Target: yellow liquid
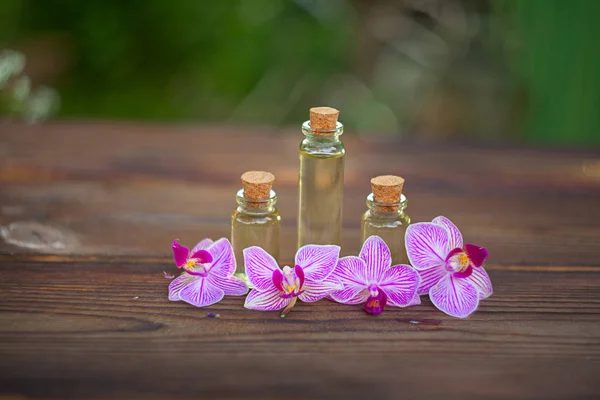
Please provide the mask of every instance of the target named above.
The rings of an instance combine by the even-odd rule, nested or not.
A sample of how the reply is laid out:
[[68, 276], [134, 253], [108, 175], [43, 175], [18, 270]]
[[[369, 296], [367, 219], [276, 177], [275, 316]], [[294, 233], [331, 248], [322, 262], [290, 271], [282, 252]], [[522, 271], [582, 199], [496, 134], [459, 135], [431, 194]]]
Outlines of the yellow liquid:
[[343, 197], [344, 165], [344, 151], [337, 154], [311, 154], [301, 150], [300, 157], [299, 196], [298, 239], [298, 247], [308, 244], [334, 244], [341, 245], [342, 211]]
[[280, 217], [277, 210], [269, 214], [256, 216], [235, 210], [232, 216], [231, 236], [232, 244], [236, 260], [236, 276], [244, 278], [245, 273], [243, 253], [243, 249], [252, 246], [260, 246], [278, 261], [279, 259], [280, 235]]
[[388, 246], [390, 250], [392, 258], [392, 265], [404, 264], [408, 264], [408, 260], [405, 247], [405, 234], [407, 227], [410, 222], [410, 218], [406, 214], [402, 214], [395, 218], [388, 219], [384, 218], [378, 218], [367, 211], [362, 218], [362, 241], [364, 242], [369, 236], [376, 235], [382, 238]]

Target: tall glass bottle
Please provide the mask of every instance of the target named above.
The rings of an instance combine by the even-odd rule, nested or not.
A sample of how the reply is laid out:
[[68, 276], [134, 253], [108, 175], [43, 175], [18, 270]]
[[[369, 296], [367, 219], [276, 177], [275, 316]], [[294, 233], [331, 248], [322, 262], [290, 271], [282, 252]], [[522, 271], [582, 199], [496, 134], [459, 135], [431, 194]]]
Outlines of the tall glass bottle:
[[300, 144], [299, 197], [298, 232], [298, 247], [308, 244], [341, 244], [342, 213], [344, 172], [344, 160], [345, 150], [340, 138], [343, 132], [343, 125], [337, 121], [339, 111], [329, 107], [316, 107], [310, 109], [310, 120], [303, 123], [302, 128], [305, 138]]
[[373, 193], [369, 194], [366, 201], [368, 209], [362, 217], [362, 241], [364, 242], [369, 236], [376, 235], [382, 238], [386, 243], [390, 249], [392, 260], [392, 265], [403, 264], [407, 264], [408, 260], [405, 248], [405, 232], [410, 222], [410, 218], [404, 211], [407, 205], [407, 198], [401, 193], [404, 180], [402, 177], [387, 175], [389, 176], [380, 176], [372, 179], [371, 182]]
[[275, 206], [277, 200], [276, 193], [271, 189], [274, 178], [273, 174], [261, 171], [248, 171], [242, 175], [242, 183], [244, 188], [237, 192], [236, 199], [238, 206], [232, 214], [231, 233], [231, 240], [236, 260], [236, 276], [246, 279], [243, 254], [243, 249], [252, 246], [260, 246], [277, 260], [279, 259], [280, 237], [280, 216]]

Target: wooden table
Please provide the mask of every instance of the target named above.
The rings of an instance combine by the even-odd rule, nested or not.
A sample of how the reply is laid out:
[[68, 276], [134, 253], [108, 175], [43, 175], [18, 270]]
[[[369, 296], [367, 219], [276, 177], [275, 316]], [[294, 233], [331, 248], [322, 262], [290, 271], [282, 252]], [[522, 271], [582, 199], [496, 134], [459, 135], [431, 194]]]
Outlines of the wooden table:
[[[244, 310], [242, 298], [229, 298], [204, 310], [166, 300], [168, 282], [162, 271], [174, 272], [169, 243], [176, 237], [189, 246], [202, 238], [227, 236], [240, 174], [249, 168], [273, 171], [283, 220], [283, 257], [291, 261], [295, 250], [299, 129], [283, 133], [274, 131], [100, 123], [51, 123], [40, 127], [5, 123], [0, 124], [0, 221], [4, 238], [0, 238], [0, 398], [213, 398], [429, 399], [507, 398], [566, 399], [600, 397], [600, 152], [506, 147], [457, 146], [375, 142], [346, 135], [347, 158], [343, 254], [358, 253], [360, 218], [372, 175], [397, 172], [406, 178], [405, 191], [413, 221], [427, 221], [440, 214], [450, 217], [462, 230], [465, 240], [489, 247], [491, 255], [487, 267], [496, 291], [468, 320], [453, 319], [436, 310], [425, 296], [422, 305], [405, 309], [388, 309], [377, 318], [364, 313], [359, 306], [345, 306], [326, 301], [298, 305], [285, 321], [276, 314]], [[207, 318], [208, 313], [219, 313], [221, 318]]]

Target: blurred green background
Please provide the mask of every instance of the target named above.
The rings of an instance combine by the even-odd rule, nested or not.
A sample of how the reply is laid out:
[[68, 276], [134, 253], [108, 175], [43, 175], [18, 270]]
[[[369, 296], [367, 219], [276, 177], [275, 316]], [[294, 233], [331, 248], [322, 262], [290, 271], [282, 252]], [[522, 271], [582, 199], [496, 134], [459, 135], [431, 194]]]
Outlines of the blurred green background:
[[271, 126], [297, 125], [306, 118], [309, 106], [326, 104], [339, 108], [347, 130], [360, 135], [391, 135], [441, 140], [523, 141], [536, 143], [579, 145], [600, 143], [600, 25], [595, 21], [600, 13], [600, 0], [218, 0], [1, 0], [0, 5], [0, 49], [16, 49], [26, 56], [25, 72], [33, 85], [51, 85], [60, 95], [59, 118], [121, 119]]

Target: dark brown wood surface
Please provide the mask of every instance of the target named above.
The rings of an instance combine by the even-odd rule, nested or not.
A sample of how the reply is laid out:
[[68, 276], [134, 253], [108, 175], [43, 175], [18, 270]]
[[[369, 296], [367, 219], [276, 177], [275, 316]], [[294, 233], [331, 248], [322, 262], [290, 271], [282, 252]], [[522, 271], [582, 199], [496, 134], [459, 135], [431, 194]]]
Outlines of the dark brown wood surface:
[[[2, 122], [0, 128], [0, 398], [94, 398], [285, 399], [318, 398], [402, 399], [455, 398], [567, 399], [600, 398], [600, 152], [592, 150], [555, 150], [511, 147], [374, 142], [346, 134], [347, 160], [345, 188], [343, 254], [356, 253], [360, 247], [360, 218], [372, 175], [397, 172], [406, 178], [407, 211], [414, 221], [426, 221], [445, 214], [460, 227], [466, 240], [489, 248], [491, 255], [487, 267], [496, 293], [465, 321], [443, 315], [424, 296], [422, 305], [405, 309], [388, 309], [379, 317], [366, 316], [359, 306], [345, 306], [326, 301], [298, 305], [285, 321], [276, 314], [244, 310], [242, 298], [229, 298], [206, 310], [166, 300], [168, 282], [162, 271], [173, 272], [169, 243], [176, 237], [189, 246], [204, 237], [227, 236], [240, 174], [249, 168], [273, 171], [283, 220], [282, 257], [292, 261], [295, 248], [297, 200], [297, 149], [300, 131], [276, 132], [267, 130], [96, 123], [52, 123], [42, 126], [27, 126]], [[208, 313], [220, 313], [220, 318], [207, 318]]]

